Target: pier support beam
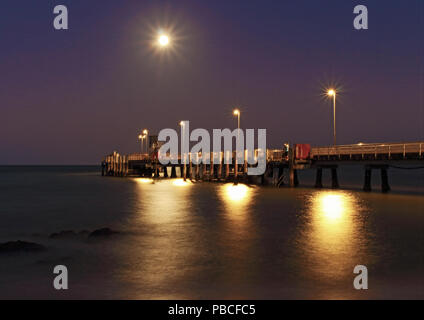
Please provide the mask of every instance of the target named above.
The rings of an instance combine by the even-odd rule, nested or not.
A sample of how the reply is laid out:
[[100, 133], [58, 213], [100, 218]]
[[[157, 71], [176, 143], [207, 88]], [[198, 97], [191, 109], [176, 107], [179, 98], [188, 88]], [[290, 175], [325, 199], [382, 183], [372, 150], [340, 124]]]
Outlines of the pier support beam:
[[189, 171], [188, 175], [189, 179], [192, 179], [193, 177], [192, 159], [192, 155], [190, 152], [189, 157]]
[[388, 178], [388, 174], [387, 170], [388, 170], [387, 166], [381, 168], [381, 184], [382, 192], [385, 193], [389, 192], [391, 189], [389, 185]]
[[215, 175], [215, 168], [213, 154], [214, 156], [213, 152], [211, 155], [210, 164], [210, 175], [209, 173], [210, 180], [214, 179]]
[[332, 167], [334, 168], [331, 168], [332, 186], [333, 189], [338, 189], [339, 187], [338, 176], [337, 171], [337, 167]]
[[176, 170], [176, 166], [175, 165], [171, 167], [171, 178], [177, 178]]
[[317, 168], [316, 173], [316, 177], [315, 188], [323, 188], [322, 180], [323, 170], [322, 168]]
[[298, 174], [296, 169], [292, 169], [291, 167], [290, 172], [290, 187], [297, 187], [299, 185]]
[[365, 167], [365, 172], [364, 185], [363, 190], [367, 192], [370, 192], [371, 190], [371, 170], [373, 170], [369, 167]]
[[230, 165], [231, 164], [227, 163], [225, 169], [225, 180], [228, 180], [229, 179], [230, 171]]

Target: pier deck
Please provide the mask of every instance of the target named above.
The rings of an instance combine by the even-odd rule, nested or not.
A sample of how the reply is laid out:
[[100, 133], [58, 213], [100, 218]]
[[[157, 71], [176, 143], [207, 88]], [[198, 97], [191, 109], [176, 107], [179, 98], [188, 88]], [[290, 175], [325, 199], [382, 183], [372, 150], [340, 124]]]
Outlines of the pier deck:
[[[236, 164], [234, 152], [231, 164], [223, 164], [223, 152], [219, 153], [221, 161], [215, 164], [193, 164], [192, 159], [201, 158], [201, 154], [189, 154], [187, 164], [183, 164], [178, 154], [178, 164], [161, 165], [157, 158], [157, 150], [153, 150], [150, 154], [137, 153], [126, 155], [121, 155], [115, 152], [105, 157], [102, 162], [102, 176], [138, 176], [160, 178], [180, 178], [207, 181], [228, 181], [253, 183], [280, 187], [286, 184], [295, 188], [299, 183], [298, 170], [312, 169], [316, 170], [316, 188], [322, 188], [322, 172], [326, 169], [331, 170], [332, 188], [339, 188], [337, 172], [340, 165], [363, 165], [365, 174], [364, 185], [364, 191], [371, 191], [371, 170], [381, 170], [382, 192], [390, 191], [388, 172], [389, 167], [399, 168], [415, 166], [416, 169], [424, 167], [424, 142], [415, 142], [413, 143], [379, 143], [329, 146], [323, 147], [311, 147], [307, 145], [294, 145], [287, 149], [267, 149], [266, 154], [266, 172], [259, 176], [247, 176], [247, 170], [250, 166], [246, 160], [241, 164]], [[211, 153], [208, 158], [212, 160], [215, 154]]]

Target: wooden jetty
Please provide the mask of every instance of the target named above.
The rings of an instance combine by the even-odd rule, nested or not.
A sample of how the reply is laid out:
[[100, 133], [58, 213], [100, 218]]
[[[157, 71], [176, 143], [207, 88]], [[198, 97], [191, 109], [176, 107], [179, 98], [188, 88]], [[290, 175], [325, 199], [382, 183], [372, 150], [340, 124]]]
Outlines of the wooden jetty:
[[[280, 149], [266, 149], [266, 168], [265, 173], [259, 176], [247, 176], [247, 171], [250, 166], [246, 161], [240, 165], [236, 163], [235, 153], [233, 151], [231, 164], [224, 164], [224, 152], [217, 154], [211, 153], [207, 156], [211, 159], [211, 164], [195, 164], [197, 159], [202, 157], [201, 153], [197, 154], [189, 153], [185, 165], [179, 154], [178, 158], [178, 164], [161, 165], [157, 158], [157, 149], [151, 150], [150, 154], [137, 153], [126, 155], [121, 155], [117, 152], [107, 155], [102, 162], [102, 176], [134, 176], [154, 178], [179, 178], [203, 181], [241, 182], [280, 187], [284, 185], [295, 187], [299, 185], [298, 170], [311, 169], [316, 170], [315, 188], [323, 188], [322, 180], [323, 170], [331, 170], [331, 187], [336, 189], [340, 187], [338, 179], [338, 170], [340, 165], [359, 165], [364, 167], [364, 191], [371, 191], [371, 184], [372, 170], [381, 170], [381, 188], [382, 192], [390, 191], [388, 168], [424, 168], [424, 141], [415, 143], [381, 143], [345, 145], [322, 147], [311, 147], [306, 144], [297, 144]], [[212, 162], [214, 158], [220, 159], [217, 164]]]

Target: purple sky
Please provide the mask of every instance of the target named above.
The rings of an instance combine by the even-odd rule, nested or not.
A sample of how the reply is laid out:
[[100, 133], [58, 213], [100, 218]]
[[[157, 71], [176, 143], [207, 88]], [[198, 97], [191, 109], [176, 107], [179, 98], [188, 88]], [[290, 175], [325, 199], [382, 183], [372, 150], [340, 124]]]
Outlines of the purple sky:
[[[234, 128], [236, 121], [230, 112], [236, 104], [242, 111], [242, 128], [267, 128], [269, 147], [279, 148], [285, 142], [327, 145], [332, 143], [332, 108], [329, 100], [321, 97], [323, 87], [336, 82], [342, 88], [337, 102], [338, 143], [413, 141], [424, 140], [424, 0], [353, 1], [345, 0], [248, 1], [194, 0], [165, 1], [129, 0], [118, 1], [106, 0], [32, 1], [2, 0], [0, 6], [0, 164], [98, 164], [104, 154], [117, 150], [123, 153], [139, 151], [138, 131], [145, 128], [157, 133], [161, 128], [178, 127], [179, 120], [190, 120], [191, 128]], [[167, 55], [154, 54], [149, 41], [160, 27], [173, 29], [176, 49]], [[369, 8], [369, 31], [356, 31], [353, 27], [353, 7], [363, 3]], [[69, 31], [53, 30], [53, 7], [64, 3], [69, 9]]]

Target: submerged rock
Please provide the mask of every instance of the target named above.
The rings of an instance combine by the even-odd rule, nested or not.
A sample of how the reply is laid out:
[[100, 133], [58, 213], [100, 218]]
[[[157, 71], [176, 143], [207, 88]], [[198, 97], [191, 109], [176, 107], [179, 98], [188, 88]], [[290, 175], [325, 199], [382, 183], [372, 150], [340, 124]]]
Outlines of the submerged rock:
[[0, 243], [0, 253], [5, 253], [24, 252], [37, 252], [45, 250], [45, 246], [35, 243], [23, 241], [17, 240], [19, 241], [11, 241], [4, 243]]
[[87, 236], [90, 238], [96, 238], [105, 237], [109, 237], [111, 236], [120, 233], [117, 231], [112, 230], [109, 228], [100, 228], [102, 229], [98, 229], [92, 232]]

